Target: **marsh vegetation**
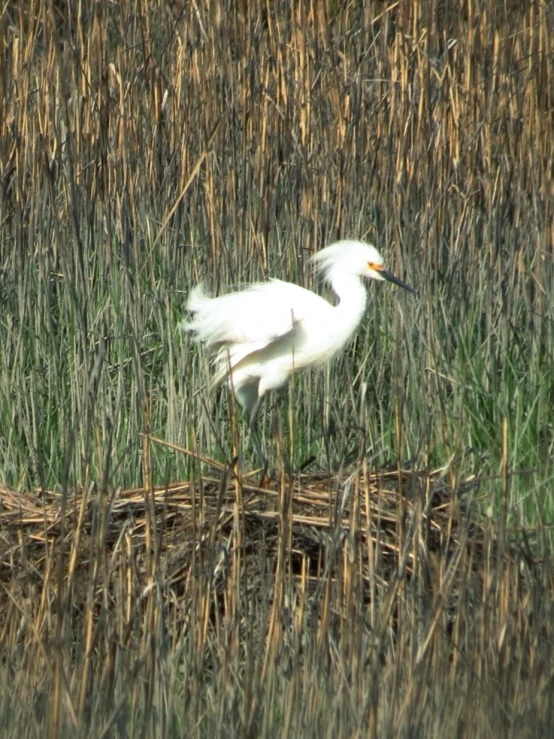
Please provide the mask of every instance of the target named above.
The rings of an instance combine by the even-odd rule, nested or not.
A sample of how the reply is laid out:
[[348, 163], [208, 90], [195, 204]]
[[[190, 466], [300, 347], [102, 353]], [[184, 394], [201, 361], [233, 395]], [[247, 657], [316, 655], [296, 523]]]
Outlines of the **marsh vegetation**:
[[[548, 737], [554, 729], [554, 617], [552, 562], [554, 414], [554, 150], [554, 6], [540, 0], [514, 3], [491, 0], [322, 3], [137, 2], [5, 4], [0, 21], [0, 606], [0, 724], [2, 736], [288, 736]], [[385, 256], [387, 267], [418, 289], [418, 299], [372, 284], [367, 315], [351, 348], [327, 370], [296, 376], [279, 415], [270, 404], [260, 419], [264, 448], [273, 448], [274, 480], [263, 485], [251, 471], [247, 425], [224, 390], [209, 398], [207, 359], [178, 329], [190, 287], [204, 279], [215, 292], [272, 275], [316, 288], [306, 265], [316, 250], [341, 237], [372, 241]], [[303, 474], [290, 481], [280, 467], [280, 448], [286, 447]]]

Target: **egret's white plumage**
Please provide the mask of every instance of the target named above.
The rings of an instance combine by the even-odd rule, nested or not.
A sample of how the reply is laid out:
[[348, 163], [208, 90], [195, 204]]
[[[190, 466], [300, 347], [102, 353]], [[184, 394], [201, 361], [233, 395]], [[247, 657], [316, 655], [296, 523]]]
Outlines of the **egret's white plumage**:
[[214, 357], [215, 374], [212, 383], [213, 388], [227, 379], [230, 369], [232, 376], [232, 386], [238, 402], [251, 416], [250, 426], [258, 455], [263, 458], [257, 436], [256, 425], [260, 400], [268, 391], [278, 389], [286, 385], [294, 371], [327, 363], [332, 357], [342, 350], [354, 335], [366, 308], [367, 292], [361, 278], [366, 277], [393, 282], [412, 292], [412, 288], [385, 270], [381, 254], [371, 245], [357, 241], [340, 241], [323, 249], [311, 258], [321, 276], [331, 287], [340, 301], [335, 307], [318, 295], [297, 285], [276, 279], [253, 284], [241, 291], [213, 298], [206, 294], [201, 284], [192, 289], [186, 307], [193, 315], [192, 320], [184, 323], [184, 328], [194, 333], [197, 339], [205, 344]]

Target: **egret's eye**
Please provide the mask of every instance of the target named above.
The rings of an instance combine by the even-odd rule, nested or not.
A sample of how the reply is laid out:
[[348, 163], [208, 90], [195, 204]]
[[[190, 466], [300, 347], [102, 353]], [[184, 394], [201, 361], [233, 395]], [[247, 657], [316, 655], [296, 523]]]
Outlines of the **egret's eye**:
[[375, 263], [368, 262], [368, 268], [371, 270], [377, 271], [381, 271], [383, 268], [382, 266]]

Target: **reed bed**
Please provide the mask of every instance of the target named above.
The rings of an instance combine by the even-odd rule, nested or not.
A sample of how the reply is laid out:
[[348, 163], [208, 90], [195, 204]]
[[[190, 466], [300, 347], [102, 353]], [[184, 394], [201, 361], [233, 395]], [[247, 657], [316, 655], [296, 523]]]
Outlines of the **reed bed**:
[[[543, 0], [468, 0], [248, 3], [139, 0], [87, 3], [7, 0], [0, 14], [0, 561], [2, 592], [0, 728], [4, 736], [197, 736], [547, 736], [552, 734], [552, 562], [554, 403], [553, 5]], [[418, 298], [371, 285], [367, 317], [350, 350], [327, 370], [295, 377], [281, 414], [268, 406], [261, 419], [273, 482], [252, 475], [247, 427], [225, 389], [210, 397], [205, 355], [178, 329], [190, 287], [202, 279], [217, 293], [269, 275], [317, 287], [305, 267], [313, 252], [338, 238], [360, 238], [376, 243], [390, 269], [418, 289]], [[280, 470], [283, 450], [301, 472], [291, 482]]]
[[[262, 735], [291, 732], [312, 737], [327, 729], [345, 736], [352, 732], [426, 734], [466, 725], [466, 731], [521, 734], [521, 726], [536, 731], [551, 724], [551, 637], [552, 575], [536, 557], [536, 531], [510, 531], [478, 517], [476, 503], [482, 481], [470, 479], [453, 492], [441, 471], [424, 473], [405, 470], [370, 472], [363, 463], [334, 475], [306, 474], [269, 480], [209, 461], [212, 474], [160, 487], [23, 494], [3, 488], [0, 563], [2, 628], [0, 642], [13, 656], [22, 651], [18, 685], [23, 707], [5, 699], [18, 727], [31, 711], [37, 725], [59, 733], [95, 730], [97, 736], [149, 734], [158, 735]], [[534, 621], [539, 600], [545, 620]]]

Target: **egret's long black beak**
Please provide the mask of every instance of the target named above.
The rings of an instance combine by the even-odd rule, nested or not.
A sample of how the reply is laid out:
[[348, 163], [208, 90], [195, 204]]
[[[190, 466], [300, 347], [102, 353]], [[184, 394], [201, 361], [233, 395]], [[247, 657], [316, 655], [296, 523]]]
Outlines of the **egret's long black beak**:
[[380, 267], [379, 273], [384, 279], [401, 287], [405, 289], [415, 295], [418, 293], [410, 286], [386, 270]]

